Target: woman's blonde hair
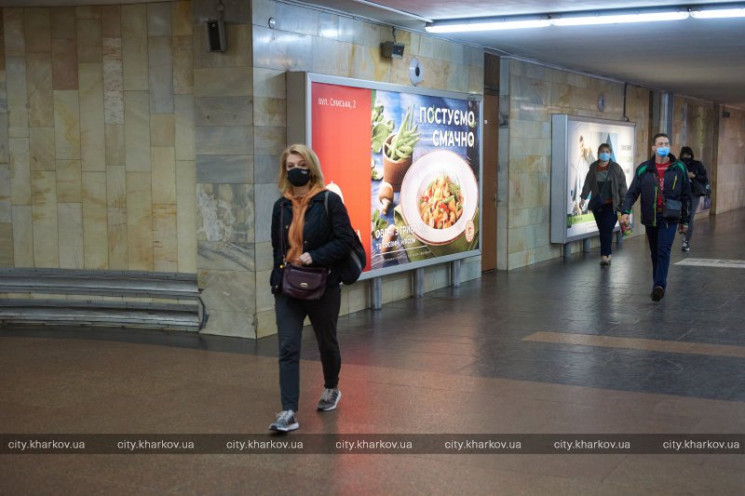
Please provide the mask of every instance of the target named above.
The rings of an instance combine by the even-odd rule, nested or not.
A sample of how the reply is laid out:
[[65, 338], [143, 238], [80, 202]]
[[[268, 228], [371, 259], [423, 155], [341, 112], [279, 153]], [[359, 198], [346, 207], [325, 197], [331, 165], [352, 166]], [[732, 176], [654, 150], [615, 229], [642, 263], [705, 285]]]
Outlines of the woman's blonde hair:
[[324, 179], [319, 160], [314, 151], [305, 145], [301, 144], [293, 144], [283, 151], [280, 160], [279, 189], [284, 193], [290, 190], [292, 186], [287, 177], [287, 170], [286, 165], [289, 155], [294, 154], [298, 155], [302, 158], [310, 173], [310, 187], [312, 188], [316, 185], [325, 187]]

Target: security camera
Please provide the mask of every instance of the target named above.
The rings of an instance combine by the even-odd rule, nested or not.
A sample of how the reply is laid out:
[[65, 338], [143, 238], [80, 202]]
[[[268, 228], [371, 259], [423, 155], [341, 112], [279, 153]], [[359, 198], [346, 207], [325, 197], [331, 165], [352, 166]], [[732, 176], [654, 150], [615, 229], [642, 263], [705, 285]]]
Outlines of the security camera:
[[424, 72], [422, 67], [418, 59], [414, 58], [411, 61], [409, 68], [409, 74], [411, 83], [416, 86], [423, 81], [424, 77]]

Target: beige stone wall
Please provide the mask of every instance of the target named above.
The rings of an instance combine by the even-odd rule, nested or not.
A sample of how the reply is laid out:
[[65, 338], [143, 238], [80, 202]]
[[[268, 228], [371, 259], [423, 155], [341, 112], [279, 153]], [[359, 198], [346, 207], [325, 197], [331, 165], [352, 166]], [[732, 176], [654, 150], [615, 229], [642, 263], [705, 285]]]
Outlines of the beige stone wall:
[[180, 1], [136, 5], [42, 8], [10, 8], [2, 9], [0, 65], [0, 266], [196, 272], [194, 128], [188, 123], [192, 97], [191, 45], [193, 40], [190, 3]]
[[[410, 85], [408, 70], [410, 59], [417, 56], [425, 73], [423, 87], [481, 94], [483, 90], [483, 51], [426, 36], [399, 30], [396, 39], [406, 45], [404, 58], [395, 60], [380, 57], [380, 42], [392, 40], [392, 29], [350, 18], [268, 0], [255, 0], [253, 6], [254, 156], [256, 243], [256, 279], [257, 331], [259, 336], [275, 332], [273, 302], [268, 283], [272, 263], [270, 235], [271, 207], [279, 195], [277, 184], [279, 155], [286, 145], [286, 115], [285, 71], [302, 71], [381, 82]], [[412, 274], [406, 273], [383, 278], [383, 303], [413, 296]], [[370, 305], [370, 283], [363, 281], [343, 290], [342, 314], [364, 309]], [[425, 286], [427, 291], [447, 286], [448, 265], [426, 268]], [[463, 261], [462, 280], [480, 277], [480, 256]], [[275, 30], [268, 27], [269, 17], [276, 21]]]
[[[501, 116], [498, 183], [499, 187], [498, 226], [498, 264], [500, 269], [512, 269], [562, 256], [563, 246], [550, 243], [551, 128], [551, 114], [566, 114], [622, 121], [624, 88], [623, 84], [513, 59], [502, 58], [500, 74], [500, 112]], [[636, 161], [640, 162], [647, 157], [649, 90], [629, 85], [627, 89], [626, 114], [631, 122], [636, 123]], [[601, 112], [597, 104], [600, 95], [604, 95], [605, 107]], [[572, 244], [572, 251], [581, 250], [581, 241]]]
[[712, 186], [714, 190], [713, 203], [714, 214], [722, 213], [732, 210], [745, 207], [745, 111], [732, 108], [725, 108], [720, 109], [729, 113], [729, 117], [723, 117], [721, 111], [718, 116], [719, 126], [719, 136], [717, 158], [717, 163], [712, 175], [713, 177]]

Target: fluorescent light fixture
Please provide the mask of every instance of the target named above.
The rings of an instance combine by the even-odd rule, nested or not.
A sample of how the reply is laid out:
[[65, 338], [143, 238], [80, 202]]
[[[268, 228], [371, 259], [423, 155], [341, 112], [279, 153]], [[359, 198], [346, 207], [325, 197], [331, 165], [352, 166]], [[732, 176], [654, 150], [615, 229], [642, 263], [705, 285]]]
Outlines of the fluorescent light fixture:
[[432, 33], [476, 32], [481, 31], [520, 29], [545, 27], [550, 26], [551, 22], [547, 19], [540, 19], [536, 18], [530, 19], [520, 19], [510, 20], [506, 18], [497, 19], [492, 18], [480, 20], [439, 22], [425, 26], [426, 31]]
[[703, 8], [691, 11], [690, 16], [696, 19], [708, 19], [731, 18], [738, 18], [745, 17], [745, 7], [741, 7], [737, 8]]
[[677, 11], [655, 12], [636, 12], [609, 14], [598, 13], [594, 15], [585, 15], [559, 16], [551, 20], [552, 25], [560, 26], [602, 25], [607, 24], [625, 23], [670, 21], [687, 19], [689, 15], [688, 11], [675, 10]]

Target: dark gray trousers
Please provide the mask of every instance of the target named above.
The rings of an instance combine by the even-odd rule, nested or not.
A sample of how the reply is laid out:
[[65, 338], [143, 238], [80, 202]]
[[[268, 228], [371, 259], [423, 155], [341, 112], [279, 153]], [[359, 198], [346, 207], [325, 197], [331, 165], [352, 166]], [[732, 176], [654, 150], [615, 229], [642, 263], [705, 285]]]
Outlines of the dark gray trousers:
[[322, 299], [313, 301], [300, 300], [280, 294], [275, 296], [275, 307], [278, 332], [280, 385], [282, 409], [298, 411], [299, 395], [299, 365], [302, 337], [302, 330], [305, 317], [309, 317], [317, 340], [324, 376], [324, 388], [336, 388], [338, 384], [341, 360], [337, 336], [337, 326], [341, 297], [341, 288], [336, 285], [327, 287]]

